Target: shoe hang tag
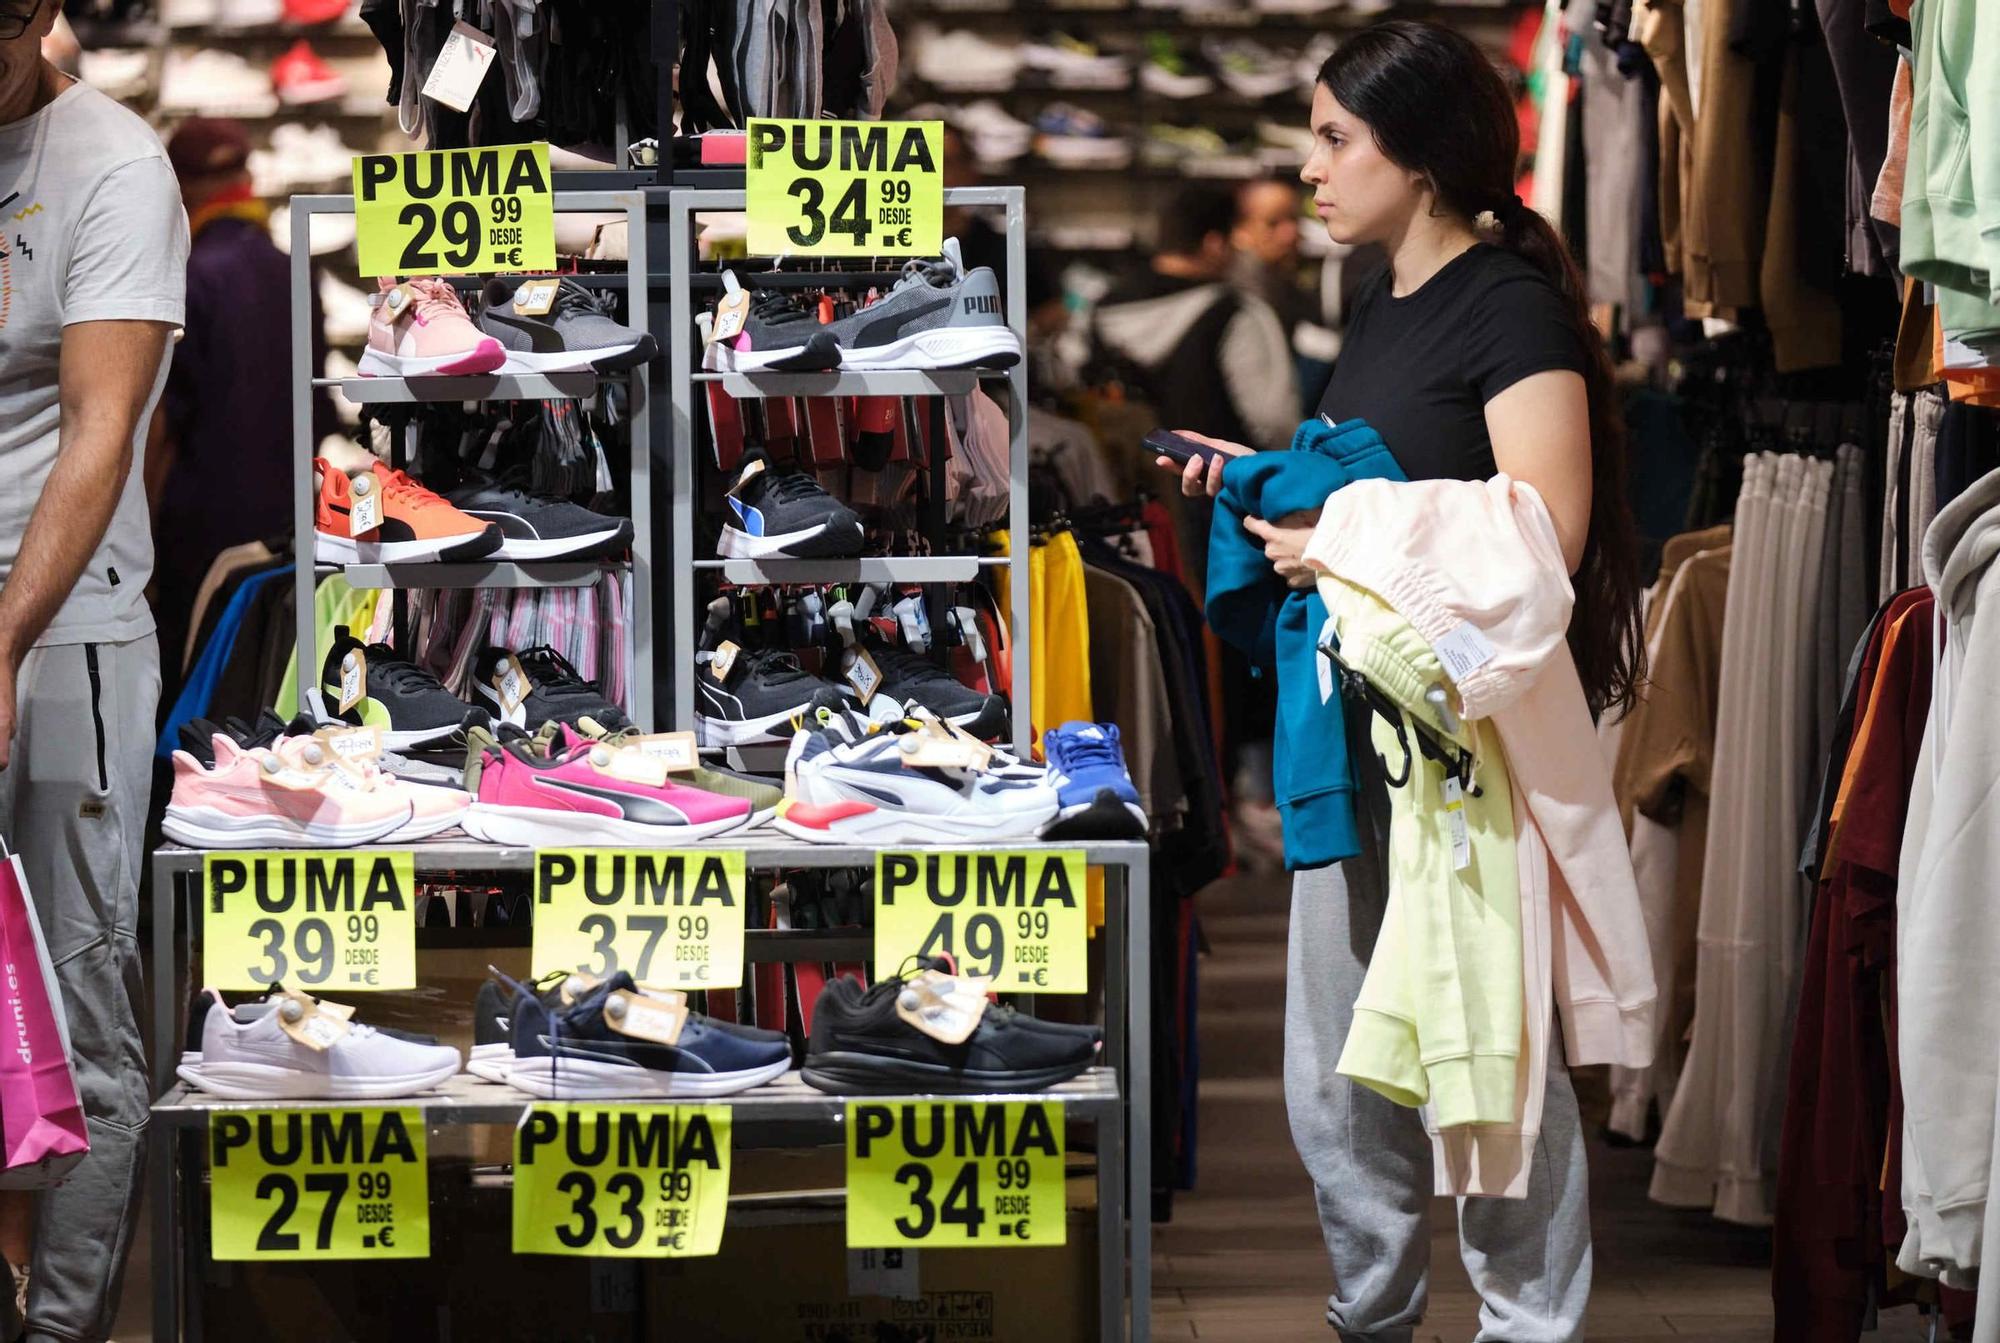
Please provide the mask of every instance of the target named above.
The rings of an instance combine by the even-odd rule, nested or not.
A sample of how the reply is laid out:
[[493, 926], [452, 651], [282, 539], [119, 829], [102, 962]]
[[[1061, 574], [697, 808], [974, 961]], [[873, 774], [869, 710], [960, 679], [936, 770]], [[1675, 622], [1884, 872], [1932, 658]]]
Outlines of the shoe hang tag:
[[1477, 626], [1462, 620], [1458, 625], [1437, 640], [1432, 647], [1455, 684], [1488, 664], [1497, 656], [1497, 649]]
[[382, 493], [378, 482], [371, 471], [354, 475], [352, 482], [349, 529], [351, 537], [359, 538], [380, 528], [383, 521]]
[[740, 652], [739, 646], [732, 641], [725, 640], [710, 656], [710, 671], [718, 682], [726, 682]]
[[753, 480], [766, 472], [766, 462], [761, 458], [753, 458], [745, 464], [740, 475], [727, 492], [731, 497], [736, 496]]
[[380, 729], [374, 725], [349, 728], [323, 728], [314, 734], [327, 752], [334, 760], [351, 764], [358, 764], [379, 759], [382, 750]]
[[743, 332], [749, 312], [751, 295], [740, 283], [733, 271], [726, 269], [722, 271], [725, 293], [716, 310], [713, 323], [708, 332], [708, 343], [715, 344], [731, 340]]
[[983, 747], [969, 739], [956, 739], [927, 722], [921, 730], [903, 733], [897, 740], [902, 763], [907, 767], [958, 770], [977, 770], [981, 768]]
[[913, 595], [901, 598], [893, 608], [905, 645], [912, 652], [923, 655], [929, 651], [931, 635], [927, 611], [922, 597]]
[[861, 697], [863, 707], [868, 706], [881, 686], [882, 676], [876, 663], [866, 649], [854, 648], [846, 666], [845, 677]]
[[941, 1043], [956, 1045], [965, 1042], [976, 1029], [988, 1005], [989, 979], [955, 977], [933, 970], [928, 970], [905, 983], [897, 998], [897, 1014], [906, 1024]]
[[972, 759], [971, 768], [982, 773], [989, 769], [993, 753], [993, 746], [980, 740], [957, 725], [941, 719], [939, 725], [949, 738], [971, 754]]
[[654, 787], [662, 787], [667, 783], [668, 767], [665, 761], [639, 750], [598, 746], [590, 750], [589, 761], [594, 768], [610, 777]]
[[678, 1004], [656, 1000], [622, 988], [609, 995], [603, 1006], [604, 1018], [611, 1028], [628, 1037], [670, 1046], [677, 1045], [688, 1016], [684, 1001]]
[[1442, 783], [1447, 827], [1452, 851], [1453, 870], [1462, 871], [1471, 865], [1471, 849], [1468, 826], [1465, 813], [1462, 788], [1456, 776], [1446, 776]]
[[700, 765], [695, 733], [682, 731], [646, 735], [631, 740], [626, 744], [647, 756], [661, 761], [670, 772], [683, 772], [695, 770]]
[[278, 998], [275, 1008], [281, 1029], [291, 1040], [321, 1053], [330, 1048], [348, 1033], [350, 1027], [347, 1021], [330, 1013], [321, 1011], [318, 1003], [308, 995], [295, 991], [288, 991]]
[[469, 109], [496, 54], [495, 40], [462, 19], [451, 30], [422, 91], [424, 96], [463, 112]]
[[510, 715], [524, 702], [533, 684], [515, 654], [509, 653], [501, 662], [494, 675], [492, 683], [498, 692], [503, 710]]
[[340, 698], [337, 706], [341, 713], [349, 712], [365, 698], [366, 676], [366, 662], [364, 652], [357, 647], [345, 655], [341, 664]]
[[560, 287], [560, 281], [556, 279], [543, 279], [524, 282], [516, 291], [512, 305], [515, 314], [525, 316], [544, 316], [552, 310]]

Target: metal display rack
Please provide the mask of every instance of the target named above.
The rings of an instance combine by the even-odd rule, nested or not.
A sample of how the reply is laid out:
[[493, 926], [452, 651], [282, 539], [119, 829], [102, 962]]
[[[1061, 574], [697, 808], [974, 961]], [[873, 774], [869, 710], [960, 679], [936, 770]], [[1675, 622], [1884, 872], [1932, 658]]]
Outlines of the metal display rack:
[[[1151, 1167], [1151, 995], [1150, 848], [1141, 841], [1019, 846], [1074, 851], [1105, 872], [1105, 1065], [1048, 1092], [947, 1098], [976, 1101], [1055, 1101], [1096, 1130], [1099, 1237], [1099, 1339], [1147, 1339], [1151, 1284], [1149, 1199], [1128, 1197], [1128, 1172], [1144, 1182]], [[204, 854], [176, 846], [157, 850], [152, 859], [154, 1071], [157, 1093], [149, 1139], [154, 1229], [154, 1340], [201, 1337], [200, 1320], [183, 1299], [182, 1283], [206, 1261], [205, 1221], [191, 1214], [201, 1203], [208, 1116], [223, 1111], [394, 1104], [421, 1108], [429, 1125], [516, 1124], [534, 1098], [506, 1087], [460, 1075], [435, 1092], [395, 1102], [235, 1102], [203, 1095], [173, 1081], [181, 1006], [199, 979], [193, 972], [202, 943]], [[847, 1098], [811, 1090], [793, 1072], [777, 1082], [710, 1103], [730, 1105], [743, 1147], [784, 1147], [840, 1141]], [[414, 853], [416, 875], [532, 872], [534, 850], [429, 840], [407, 846]], [[743, 850], [748, 870], [871, 866], [876, 849], [749, 837], [741, 843], [707, 846]], [[846, 933], [800, 935], [752, 929], [746, 931], [746, 964], [775, 959], [867, 957], [869, 938]], [[866, 1097], [887, 1104], [924, 1097]]]
[[[645, 364], [619, 374], [488, 375], [465, 377], [373, 377], [338, 380], [315, 377], [311, 362], [311, 297], [314, 275], [308, 242], [313, 215], [354, 213], [352, 195], [310, 195], [291, 198], [292, 367], [295, 480], [295, 591], [299, 710], [306, 711], [306, 691], [317, 683], [320, 665], [314, 598], [322, 574], [341, 570], [356, 589], [590, 587], [610, 565], [594, 562], [321, 565], [313, 561], [309, 538], [314, 536], [313, 460], [317, 453], [310, 390], [331, 387], [356, 404], [377, 405], [590, 398], [604, 382], [623, 381], [629, 385], [631, 556], [633, 610], [651, 610], [653, 548], [651, 462], [652, 429]], [[648, 275], [645, 191], [584, 191], [559, 189], [553, 194], [556, 211], [625, 212], [629, 232], [627, 274], [609, 278], [628, 293], [627, 326], [650, 330], [646, 284], [626, 284], [629, 275]], [[654, 683], [650, 621], [631, 621], [630, 716], [641, 724], [651, 720]], [[581, 275], [571, 277], [590, 285], [600, 277]]]

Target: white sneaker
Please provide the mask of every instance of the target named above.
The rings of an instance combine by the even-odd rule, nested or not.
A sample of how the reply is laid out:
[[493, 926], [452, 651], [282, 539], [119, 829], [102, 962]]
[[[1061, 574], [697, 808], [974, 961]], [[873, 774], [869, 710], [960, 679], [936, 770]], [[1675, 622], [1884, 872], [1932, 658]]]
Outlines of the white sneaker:
[[1216, 68], [1224, 84], [1246, 99], [1260, 100], [1293, 90], [1299, 85], [1293, 60], [1248, 40], [1210, 40], [1203, 43], [1204, 54]]
[[[344, 252], [354, 244], [357, 235], [352, 214], [322, 214], [312, 216], [310, 250], [313, 256], [325, 256]], [[271, 237], [280, 251], [289, 254], [291, 243], [291, 225], [288, 204], [273, 211], [270, 224]]]
[[193, 112], [207, 115], [252, 118], [269, 117], [277, 111], [279, 101], [270, 88], [268, 77], [242, 57], [231, 53], [204, 49], [190, 53], [175, 49], [167, 57], [162, 78], [160, 104], [163, 110]]
[[143, 49], [100, 49], [82, 51], [79, 60], [79, 72], [83, 81], [116, 100], [127, 100], [137, 97], [150, 86], [151, 52]]
[[283, 123], [274, 128], [271, 134], [271, 151], [282, 159], [293, 189], [351, 184], [354, 157], [358, 151], [346, 145], [332, 126], [320, 123], [309, 128], [299, 123]]
[[241, 1100], [399, 1098], [434, 1089], [459, 1072], [462, 1060], [457, 1048], [435, 1044], [420, 1044], [353, 1023], [328, 1049], [317, 1050], [293, 1040], [281, 1027], [277, 999], [229, 1008], [218, 991], [209, 987], [199, 1001], [201, 1050], [183, 1054], [176, 1074], [189, 1085], [224, 1099]]
[[995, 100], [989, 98], [976, 101], [956, 110], [949, 119], [965, 136], [977, 159], [984, 163], [1004, 163], [1020, 157], [1032, 148], [1034, 133], [1032, 125], [1011, 115]]
[[163, 0], [160, 11], [162, 22], [171, 29], [195, 28], [206, 28], [214, 25], [217, 11], [216, 0]]
[[955, 91], [999, 91], [1011, 88], [1021, 68], [1021, 56], [1015, 44], [992, 41], [970, 31], [963, 30], [940, 34], [934, 29], [919, 29], [914, 66], [919, 77], [938, 88]]
[[330, 271], [321, 271], [318, 290], [323, 313], [326, 336], [330, 343], [345, 345], [358, 345], [366, 342], [372, 310], [367, 296], [358, 289], [340, 282]]
[[1024, 778], [964, 769], [905, 767], [904, 755], [918, 740], [913, 734], [881, 734], [856, 743], [836, 746], [821, 732], [801, 732], [796, 735], [786, 764], [787, 797], [772, 825], [807, 841], [842, 844], [984, 843], [1036, 837], [1060, 808], [1057, 794], [1044, 778]]
[[1131, 66], [1125, 57], [1101, 52], [1092, 44], [1059, 33], [1047, 41], [1026, 43], [1020, 48], [1023, 65], [1043, 73], [1054, 88], [1114, 90], [1128, 88], [1131, 82]]

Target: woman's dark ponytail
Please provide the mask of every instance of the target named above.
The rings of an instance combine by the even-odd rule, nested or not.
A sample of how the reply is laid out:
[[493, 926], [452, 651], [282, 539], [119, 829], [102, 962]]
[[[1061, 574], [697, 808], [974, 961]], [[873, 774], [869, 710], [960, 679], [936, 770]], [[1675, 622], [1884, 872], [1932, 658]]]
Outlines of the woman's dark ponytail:
[[1569, 642], [1592, 713], [1628, 708], [1645, 673], [1636, 528], [1628, 499], [1624, 426], [1608, 353], [1592, 322], [1585, 282], [1565, 242], [1541, 214], [1522, 203], [1513, 190], [1520, 149], [1518, 120], [1506, 85], [1479, 48], [1461, 34], [1434, 24], [1399, 19], [1370, 27], [1349, 38], [1322, 66], [1318, 78], [1342, 107], [1369, 126], [1381, 151], [1399, 166], [1430, 178], [1440, 207], [1484, 224], [1487, 214], [1496, 228], [1488, 236], [1533, 264], [1565, 298], [1582, 349], [1588, 397], [1593, 479], [1590, 525], [1579, 570]]

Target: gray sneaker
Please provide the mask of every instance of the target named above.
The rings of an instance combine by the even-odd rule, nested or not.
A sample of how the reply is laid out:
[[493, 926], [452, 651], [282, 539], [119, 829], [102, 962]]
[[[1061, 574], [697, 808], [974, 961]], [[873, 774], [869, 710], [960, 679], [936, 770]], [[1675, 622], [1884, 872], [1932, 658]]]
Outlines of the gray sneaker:
[[514, 305], [523, 282], [496, 278], [487, 284], [476, 321], [482, 332], [498, 340], [506, 349], [506, 361], [499, 370], [500, 374], [583, 372], [616, 372], [644, 362], [656, 355], [657, 343], [650, 333], [623, 326], [612, 319], [613, 299], [608, 292], [594, 291], [565, 278], [559, 284], [552, 308], [544, 315], [519, 314]]

